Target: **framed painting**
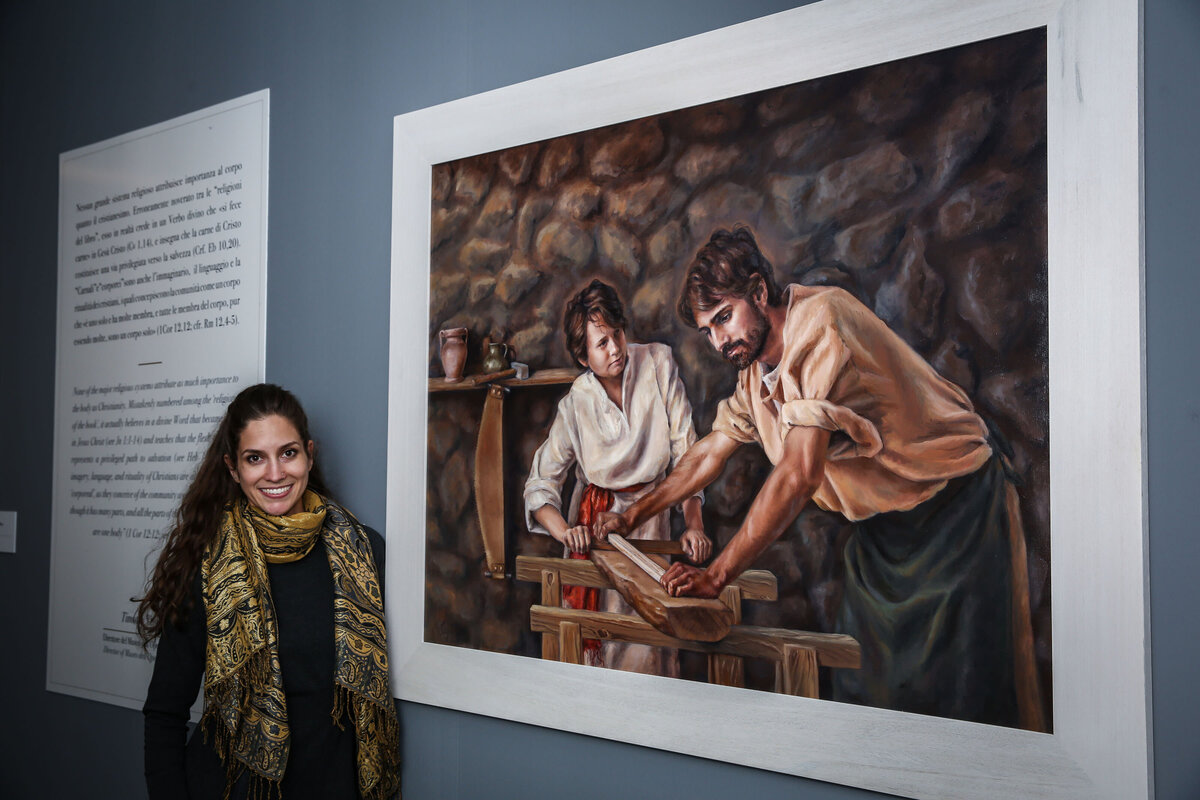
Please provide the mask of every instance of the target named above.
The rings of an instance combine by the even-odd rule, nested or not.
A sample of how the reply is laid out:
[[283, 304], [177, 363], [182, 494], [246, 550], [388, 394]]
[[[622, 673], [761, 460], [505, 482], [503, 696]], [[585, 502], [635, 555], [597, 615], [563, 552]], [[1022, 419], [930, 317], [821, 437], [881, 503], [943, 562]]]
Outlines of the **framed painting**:
[[[926, 797], [1132, 797], [1149, 795], [1141, 309], [1139, 5], [1050, 1], [886, 4], [828, 1], [395, 118], [388, 466], [389, 601], [395, 693], [411, 700], [899, 794]], [[938, 522], [943, 559], [966, 594], [900, 622], [893, 605], [876, 624], [864, 624], [860, 593], [869, 521], [927, 508], [930, 495], [966, 497], [957, 477], [908, 502], [874, 478], [854, 490], [822, 491], [764, 551], [694, 627], [700, 604], [653, 597], [634, 561], [654, 576], [669, 552], [681, 561], [706, 538], [718, 554], [733, 543], [779, 459], [761, 431], [749, 433], [696, 501], [685, 499], [628, 535], [634, 553], [563, 559], [586, 506], [625, 503], [620, 494], [588, 494], [602, 482], [643, 497], [700, 437], [732, 429], [722, 401], [741, 390], [737, 341], [722, 350], [716, 322], [678, 302], [685, 274], [703, 247], [748, 236], [792, 306], [831, 296], [882, 333], [848, 358], [876, 378], [894, 363], [906, 387], [920, 374], [960, 401], [998, 471], [1004, 531], [989, 550]], [[619, 436], [588, 456], [588, 426], [628, 431], [636, 460], [661, 445], [655, 464], [606, 473]], [[579, 304], [599, 291], [616, 311], [590, 319]], [[837, 440], [854, 426], [833, 429], [825, 476], [837, 474]], [[878, 421], [887, 453], [900, 453], [891, 419]], [[933, 401], [919, 398], [914, 419], [933, 419]], [[916, 645], [884, 632], [918, 626]], [[718, 738], [696, 719], [722, 719]], [[859, 389], [857, 402], [888, 390]]]

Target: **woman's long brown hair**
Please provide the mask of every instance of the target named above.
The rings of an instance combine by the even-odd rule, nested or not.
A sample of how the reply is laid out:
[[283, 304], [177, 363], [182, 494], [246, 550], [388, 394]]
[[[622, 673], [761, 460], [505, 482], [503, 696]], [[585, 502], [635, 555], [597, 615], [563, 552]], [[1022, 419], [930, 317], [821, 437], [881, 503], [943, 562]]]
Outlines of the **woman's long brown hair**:
[[[157, 639], [167, 624], [179, 626], [185, 622], [190, 609], [192, 588], [206, 549], [215, 536], [226, 504], [241, 495], [241, 489], [233, 479], [225, 462], [226, 455], [235, 462], [241, 434], [250, 422], [274, 415], [282, 416], [294, 426], [303, 443], [311, 440], [306, 413], [294, 395], [275, 384], [258, 384], [241, 391], [229, 405], [181, 502], [144, 594], [137, 602], [137, 630], [145, 643]], [[308, 476], [308, 487], [324, 496], [329, 495], [315, 461]]]

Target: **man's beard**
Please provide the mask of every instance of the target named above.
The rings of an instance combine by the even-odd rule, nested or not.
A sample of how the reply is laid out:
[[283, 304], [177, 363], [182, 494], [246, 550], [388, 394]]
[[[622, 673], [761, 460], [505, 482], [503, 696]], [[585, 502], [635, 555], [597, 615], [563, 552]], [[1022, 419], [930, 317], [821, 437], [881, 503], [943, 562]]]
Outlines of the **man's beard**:
[[[754, 309], [757, 318], [755, 324], [747, 333], [747, 339], [739, 339], [725, 344], [721, 349], [721, 354], [739, 370], [745, 369], [758, 359], [764, 348], [770, 325], [769, 321], [764, 314]], [[740, 347], [743, 351], [736, 354], [732, 352]]]

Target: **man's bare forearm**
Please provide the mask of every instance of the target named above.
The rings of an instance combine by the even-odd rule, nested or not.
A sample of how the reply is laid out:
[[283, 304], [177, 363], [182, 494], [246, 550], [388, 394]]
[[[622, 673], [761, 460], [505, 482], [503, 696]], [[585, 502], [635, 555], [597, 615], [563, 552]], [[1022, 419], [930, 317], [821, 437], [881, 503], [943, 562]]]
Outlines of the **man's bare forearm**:
[[778, 539], [783, 532], [795, 519], [811, 497], [812, 489], [806, 490], [791, 480], [772, 480], [782, 476], [777, 469], [769, 477], [756, 497], [741, 527], [730, 542], [708, 568], [722, 589], [749, 568], [768, 546]]
[[779, 538], [808, 502], [822, 480], [824, 463], [823, 455], [828, 443], [829, 433], [812, 428], [794, 429], [785, 442], [785, 456], [771, 472], [753, 502], [740, 529], [707, 570], [721, 587], [726, 586], [752, 565], [767, 547]]

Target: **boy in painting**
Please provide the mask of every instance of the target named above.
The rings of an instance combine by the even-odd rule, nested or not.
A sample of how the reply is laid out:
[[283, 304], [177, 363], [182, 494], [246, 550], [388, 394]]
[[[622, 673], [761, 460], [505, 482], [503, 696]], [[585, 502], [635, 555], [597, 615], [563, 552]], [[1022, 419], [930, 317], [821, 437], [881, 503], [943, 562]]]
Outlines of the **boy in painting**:
[[809, 500], [857, 524], [844, 552], [845, 584], [836, 629], [861, 641], [862, 669], [833, 672], [833, 699], [904, 711], [1042, 729], [1029, 623], [1024, 543], [1013, 485], [966, 393], [944, 378], [866, 307], [840, 288], [792, 285], [780, 290], [750, 230], [717, 230], [689, 266], [679, 302], [679, 315], [739, 369], [736, 392], [720, 404], [713, 427], [661, 485], [625, 509], [601, 515], [596, 536], [632, 529], [665, 507], [713, 482], [740, 444], [760, 445], [774, 466], [734, 538], [706, 570], [675, 563], [661, 580], [671, 594], [715, 597], [785, 531]]
[[[585, 558], [590, 545], [591, 527], [600, 511], [623, 511], [653, 489], [696, 441], [691, 408], [669, 347], [658, 343], [640, 344], [625, 341], [626, 318], [615, 289], [596, 279], [566, 303], [563, 326], [568, 351], [587, 371], [577, 378], [560, 404], [546, 440], [536, 451], [524, 492], [527, 525], [532, 532], [549, 534], [562, 543], [572, 557]], [[584, 640], [584, 663], [646, 673], [677, 676], [679, 669], [676, 651], [637, 644]], [[690, 494], [681, 502], [686, 527], [680, 541], [687, 556], [696, 564], [705, 561], [711, 553], [711, 543], [703, 530], [700, 495]], [[616, 591], [564, 586], [564, 606], [633, 614]], [[667, 540], [671, 536], [668, 504], [630, 528], [629, 538]], [[572, 467], [578, 480], [565, 516], [560, 492]]]

